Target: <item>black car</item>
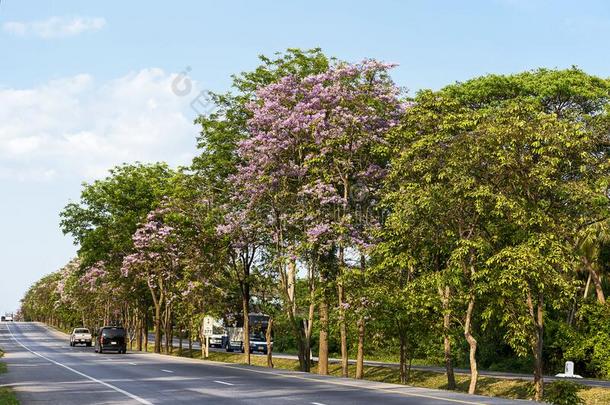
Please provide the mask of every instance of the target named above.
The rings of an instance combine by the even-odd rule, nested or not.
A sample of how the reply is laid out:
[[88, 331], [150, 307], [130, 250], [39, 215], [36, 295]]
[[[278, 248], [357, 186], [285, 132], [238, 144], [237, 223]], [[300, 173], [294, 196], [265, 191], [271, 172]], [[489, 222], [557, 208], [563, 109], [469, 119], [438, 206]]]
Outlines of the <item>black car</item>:
[[119, 353], [126, 353], [126, 342], [127, 342], [125, 329], [123, 327], [107, 326], [99, 329], [99, 330], [95, 339], [95, 352], [102, 353], [105, 351], [115, 351]]

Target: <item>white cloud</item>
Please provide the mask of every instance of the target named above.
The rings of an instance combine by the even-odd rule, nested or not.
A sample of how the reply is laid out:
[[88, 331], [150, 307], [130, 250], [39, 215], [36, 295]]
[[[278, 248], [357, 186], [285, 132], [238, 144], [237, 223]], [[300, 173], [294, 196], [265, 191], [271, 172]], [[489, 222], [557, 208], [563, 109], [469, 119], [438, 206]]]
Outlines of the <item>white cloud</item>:
[[42, 21], [32, 21], [28, 22], [10, 21], [3, 24], [3, 28], [5, 32], [18, 36], [33, 36], [45, 39], [62, 38], [73, 36], [89, 31], [97, 31], [103, 28], [107, 21], [101, 17], [83, 17], [79, 16], [69, 17], [62, 17], [54, 16]]
[[105, 175], [110, 167], [124, 162], [143, 161], [167, 161], [172, 164], [187, 164], [196, 152], [195, 141], [198, 131], [192, 122], [196, 115], [189, 105], [197, 91], [195, 82], [190, 95], [179, 97], [172, 90], [172, 83], [181, 78], [175, 74], [169, 74], [159, 69], [145, 69], [104, 83], [98, 83], [90, 75], [81, 75], [52, 81], [37, 87], [26, 89], [0, 88], [0, 157], [0, 178], [12, 178], [22, 180], [50, 180], [75, 176], [88, 180]]

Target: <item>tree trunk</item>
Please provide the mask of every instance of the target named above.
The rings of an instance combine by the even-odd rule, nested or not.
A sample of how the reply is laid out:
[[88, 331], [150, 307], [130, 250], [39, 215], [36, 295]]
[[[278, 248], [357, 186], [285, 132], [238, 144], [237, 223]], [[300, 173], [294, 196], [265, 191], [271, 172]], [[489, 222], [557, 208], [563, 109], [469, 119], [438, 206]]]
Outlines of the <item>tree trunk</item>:
[[137, 327], [137, 320], [135, 316], [136, 315], [134, 315], [129, 318], [130, 319], [129, 334], [129, 343], [130, 349], [132, 352], [133, 348], [133, 343], [136, 336], [138, 330]]
[[400, 363], [399, 367], [400, 373], [400, 383], [404, 384], [408, 384], [407, 366], [406, 361], [407, 357], [406, 336], [405, 332], [399, 324], [400, 356]]
[[588, 265], [590, 266], [590, 273], [592, 277], [593, 284], [594, 284], [597, 297], [599, 303], [604, 304], [606, 303], [604, 292], [602, 286], [601, 280], [601, 276], [599, 274], [594, 268], [592, 265]]
[[207, 357], [207, 350], [206, 341], [204, 333], [204, 321], [205, 317], [204, 317], [201, 322], [199, 329], [199, 338], [200, 346], [201, 358], [204, 359]]
[[249, 331], [250, 331], [249, 326], [249, 282], [244, 282], [242, 289], [242, 310], [244, 318], [243, 325], [243, 340], [244, 360], [246, 364], [251, 364], [250, 346]]
[[192, 351], [193, 349], [192, 343], [193, 343], [192, 339], [192, 335], [193, 327], [192, 318], [190, 314], [189, 315], [188, 337], [188, 343], [189, 353], [189, 357], [192, 357], [193, 355]]
[[183, 355], [183, 337], [182, 328], [181, 326], [178, 334], [179, 336], [179, 348], [178, 355], [181, 356]]
[[143, 330], [142, 321], [142, 317], [138, 310], [137, 322], [136, 323], [137, 336], [136, 345], [137, 351], [142, 351], [142, 328]]
[[346, 320], [345, 295], [343, 281], [341, 279], [341, 275], [343, 271], [344, 264], [344, 250], [341, 246], [339, 249], [339, 278], [337, 281], [339, 308], [339, 317], [340, 335], [341, 353], [342, 377], [349, 377], [349, 357], [347, 343], [347, 329]]
[[332, 272], [335, 255], [333, 253], [322, 256], [322, 266], [319, 273], [320, 283], [319, 282], [320, 288], [319, 317], [319, 335], [318, 358], [318, 374], [323, 375], [328, 375], [328, 360], [329, 354], [328, 337], [329, 327], [328, 286], [328, 274]]
[[173, 351], [173, 331], [171, 305], [169, 302], [166, 306], [164, 320], [164, 324], [165, 346], [165, 353], [170, 355]]
[[473, 295], [471, 295], [468, 305], [464, 325], [464, 335], [469, 345], [469, 359], [471, 375], [471, 378], [468, 391], [469, 394], [475, 394], [478, 376], [477, 360], [476, 362], [477, 340], [472, 336], [472, 316], [474, 309], [475, 303], [475, 299]]
[[170, 341], [169, 333], [168, 314], [169, 308], [166, 308], [163, 319], [163, 324], [164, 352], [169, 355], [169, 351]]
[[307, 342], [307, 329], [306, 324], [297, 318], [296, 305], [296, 261], [290, 260], [286, 269], [279, 269], [283, 273], [281, 282], [282, 282], [283, 293], [286, 301], [285, 310], [297, 343], [299, 366], [301, 371], [309, 372], [310, 368], [310, 351]]
[[320, 328], [319, 337], [318, 370], [318, 374], [323, 375], [328, 375], [328, 329], [329, 325], [328, 312], [328, 305], [326, 301], [326, 297], [323, 293], [322, 299], [319, 305]]
[[307, 323], [305, 331], [305, 343], [306, 359], [308, 364], [307, 371], [310, 371], [313, 364], [313, 360], [311, 354], [312, 351], [311, 346], [311, 341], [313, 330], [314, 319], [315, 313], [315, 280], [314, 268], [310, 266], [309, 279], [309, 288], [310, 298]]
[[172, 354], [173, 354], [174, 350], [173, 344], [174, 330], [172, 322], [170, 317], [170, 322], [168, 330], [169, 344], [169, 353]]
[[358, 343], [357, 350], [356, 373], [356, 379], [364, 379], [364, 350], [365, 328], [365, 322], [364, 317], [361, 317], [358, 322]]
[[162, 324], [161, 315], [161, 307], [159, 304], [155, 304], [155, 321], [154, 319], [155, 331], [154, 352], [157, 353], [161, 353], [161, 322]]
[[587, 300], [585, 299], [588, 297], [589, 293], [590, 286], [592, 277], [591, 272], [589, 272], [586, 284], [583, 295], [583, 299]]
[[348, 371], [349, 361], [348, 355], [347, 338], [347, 332], [346, 317], [344, 305], [344, 301], [345, 297], [343, 284], [341, 280], [338, 283], [339, 311], [340, 337], [341, 351], [342, 377], [349, 377]]
[[455, 390], [456, 386], [451, 349], [450, 328], [451, 314], [449, 302], [450, 298], [450, 286], [445, 286], [444, 290], [439, 287], [439, 294], [441, 299], [443, 310], [443, 326], [444, 348], [445, 365], [447, 377], [447, 389], [451, 390]]
[[145, 311], [145, 315], [143, 323], [143, 327], [142, 331], [144, 338], [144, 351], [147, 352], [148, 350], [148, 319], [149, 313], [147, 308]]
[[535, 365], [534, 375], [535, 393], [535, 401], [541, 401], [544, 395], [543, 366], [542, 352], [543, 350], [543, 321], [544, 317], [543, 308], [544, 303], [542, 294], [538, 294], [538, 299], [535, 323], [536, 327], [536, 334], [534, 355]]
[[272, 339], [273, 318], [270, 317], [266, 333], [267, 353], [267, 365], [270, 369], [274, 367], [273, 363], [272, 350], [273, 350]]
[[296, 339], [297, 346], [298, 352], [298, 356], [300, 371], [309, 372], [310, 370], [310, 354], [309, 349], [306, 344], [306, 328], [303, 322], [296, 318], [291, 311], [288, 314], [289, 321]]
[[[364, 352], [365, 330], [365, 319], [363, 314], [361, 314], [357, 324], [358, 330], [357, 358], [356, 361], [356, 379], [364, 379]], [[362, 286], [364, 287], [366, 280], [365, 276], [366, 264], [366, 258], [364, 254], [361, 254], [360, 260], [361, 280]], [[361, 308], [361, 310], [365, 310], [365, 308]]]

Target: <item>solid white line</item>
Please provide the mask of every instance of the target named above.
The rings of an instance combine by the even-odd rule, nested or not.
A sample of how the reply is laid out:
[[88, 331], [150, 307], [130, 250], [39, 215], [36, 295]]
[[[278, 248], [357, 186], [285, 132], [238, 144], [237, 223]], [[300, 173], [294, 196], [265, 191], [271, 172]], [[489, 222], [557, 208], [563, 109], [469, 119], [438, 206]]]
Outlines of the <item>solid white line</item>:
[[162, 369], [161, 371], [168, 373], [174, 373], [174, 372], [170, 370]]
[[224, 385], [233, 386], [234, 384], [222, 381], [216, 380], [213, 381], [216, 383], [222, 384]]
[[10, 334], [14, 341], [25, 349], [33, 354], [50, 362], [56, 365], [64, 368], [76, 374], [86, 378], [93, 382], [98, 383], [107, 387], [115, 391], [125, 395], [138, 402], [145, 405], [153, 405], [152, 403], [146, 400], [128, 392], [110, 384], [90, 376], [74, 369], [68, 366], [53, 360], [42, 355], [30, 349], [23, 344], [15, 337], [7, 323], [7, 328]]

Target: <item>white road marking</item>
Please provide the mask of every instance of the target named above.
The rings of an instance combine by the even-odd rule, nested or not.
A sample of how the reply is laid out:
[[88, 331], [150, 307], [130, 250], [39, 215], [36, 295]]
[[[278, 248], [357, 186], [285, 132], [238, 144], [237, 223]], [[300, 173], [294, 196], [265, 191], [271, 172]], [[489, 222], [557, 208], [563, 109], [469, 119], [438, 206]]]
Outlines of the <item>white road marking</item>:
[[64, 368], [76, 374], [86, 378], [94, 382], [98, 383], [107, 387], [115, 391], [125, 395], [138, 402], [145, 405], [153, 405], [152, 403], [146, 400], [128, 392], [110, 384], [90, 376], [74, 369], [68, 366], [51, 359], [34, 351], [30, 349], [19, 341], [13, 334], [8, 324], [7, 323], [7, 328], [10, 334], [14, 341], [28, 351], [35, 355], [52, 363], [56, 365]]
[[[471, 405], [486, 405], [482, 402], [476, 402], [451, 398], [447, 398], [428, 394], [399, 391], [392, 389], [384, 388], [376, 386], [371, 386], [352, 384], [344, 382], [320, 379], [293, 374], [273, 373], [275, 372], [254, 369], [237, 367], [233, 365], [220, 363], [209, 363], [210, 366], [223, 367], [221, 368], [238, 369], [250, 372], [269, 375], [280, 378], [291, 378], [304, 380], [319, 383], [328, 384], [353, 388], [371, 390], [399, 395], [432, 399], [448, 402]], [[406, 386], [404, 387], [396, 387], [399, 388], [407, 388]]]
[[[249, 368], [245, 368], [232, 364], [213, 361], [208, 361], [204, 362], [198, 359], [178, 357], [171, 357], [172, 361], [176, 362], [203, 365], [211, 367], [215, 367], [231, 369], [238, 369], [241, 371], [269, 375], [278, 378], [286, 378], [299, 379], [314, 382], [320, 384], [334, 385], [370, 391], [375, 391], [410, 397], [433, 399], [440, 401], [468, 405], [485, 405], [485, 402], [475, 402], [476, 398], [472, 400], [443, 397], [439, 389], [439, 395], [427, 394], [428, 389], [415, 387], [395, 385], [390, 387], [353, 384], [347, 382], [336, 381], [328, 379], [309, 377], [299, 374], [289, 374], [279, 373], [278, 370], [274, 371], [266, 371], [259, 369]], [[144, 354], [148, 356], [156, 356], [160, 358], [167, 358], [167, 356], [162, 354], [149, 353]], [[402, 388], [420, 392], [410, 392], [400, 391]]]
[[136, 366], [137, 364], [138, 363], [131, 362], [128, 364]]
[[164, 369], [160, 370], [167, 373], [174, 373], [174, 371]]
[[326, 404], [318, 402], [312, 402], [309, 404], [314, 405], [326, 405]]
[[222, 381], [216, 380], [213, 381], [216, 383], [222, 384], [224, 385], [233, 386], [234, 384]]

